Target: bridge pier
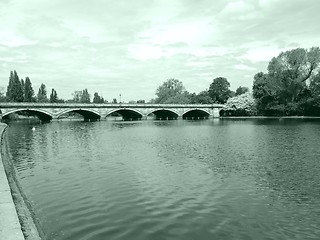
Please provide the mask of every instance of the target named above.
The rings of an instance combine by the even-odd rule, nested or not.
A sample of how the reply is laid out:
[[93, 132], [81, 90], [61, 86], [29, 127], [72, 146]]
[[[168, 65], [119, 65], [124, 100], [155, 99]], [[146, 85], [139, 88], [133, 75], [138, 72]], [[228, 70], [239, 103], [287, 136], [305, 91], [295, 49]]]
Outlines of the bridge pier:
[[220, 109], [219, 108], [215, 108], [214, 107], [213, 112], [212, 118], [219, 118], [220, 116]]

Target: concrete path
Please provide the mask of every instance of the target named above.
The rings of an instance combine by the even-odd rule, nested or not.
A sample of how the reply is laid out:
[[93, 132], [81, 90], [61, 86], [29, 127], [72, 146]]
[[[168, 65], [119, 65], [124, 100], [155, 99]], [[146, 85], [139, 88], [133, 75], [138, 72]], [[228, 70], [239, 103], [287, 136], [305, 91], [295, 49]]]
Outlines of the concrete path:
[[[1, 155], [0, 156], [0, 240], [23, 240], [25, 239], [22, 232], [20, 222], [19, 222], [15, 206], [12, 197], [6, 174], [4, 168]], [[6, 126], [0, 123], [0, 136], [2, 136], [2, 133]]]

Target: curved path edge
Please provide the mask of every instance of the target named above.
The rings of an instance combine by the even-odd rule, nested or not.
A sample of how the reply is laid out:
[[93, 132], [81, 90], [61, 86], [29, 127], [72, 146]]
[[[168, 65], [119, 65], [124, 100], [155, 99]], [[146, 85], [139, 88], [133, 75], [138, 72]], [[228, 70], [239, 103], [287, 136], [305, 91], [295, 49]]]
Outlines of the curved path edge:
[[5, 132], [7, 125], [3, 123], [0, 123], [0, 137], [1, 135], [0, 144], [1, 149], [0, 160], [0, 239], [7, 240], [41, 240], [38, 230], [34, 221], [32, 213], [30, 212], [20, 187], [16, 179], [15, 172], [13, 167], [10, 161], [8, 154], [6, 150], [6, 146]]

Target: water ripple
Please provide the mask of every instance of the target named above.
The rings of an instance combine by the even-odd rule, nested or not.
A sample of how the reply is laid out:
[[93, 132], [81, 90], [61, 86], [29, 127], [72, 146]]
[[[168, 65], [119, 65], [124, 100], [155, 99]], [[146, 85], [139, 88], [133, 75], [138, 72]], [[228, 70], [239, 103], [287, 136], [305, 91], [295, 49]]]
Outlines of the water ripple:
[[145, 122], [123, 123], [97, 122], [93, 123], [63, 122], [39, 125], [34, 133], [26, 124], [13, 124], [8, 130], [10, 150], [22, 186], [41, 223], [48, 239], [65, 240], [140, 239], [285, 239], [317, 239], [320, 234], [319, 222], [320, 206], [320, 163], [317, 158], [320, 154], [317, 144], [320, 140], [320, 125], [306, 122], [294, 122], [286, 123], [253, 120], [249, 121], [187, 121]]

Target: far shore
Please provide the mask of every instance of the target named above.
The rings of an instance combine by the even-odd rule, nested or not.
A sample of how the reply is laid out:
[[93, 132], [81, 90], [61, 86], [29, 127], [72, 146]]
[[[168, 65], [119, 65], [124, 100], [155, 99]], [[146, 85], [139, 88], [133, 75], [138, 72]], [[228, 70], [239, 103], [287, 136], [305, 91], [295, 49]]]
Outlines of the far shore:
[[249, 119], [320, 119], [320, 116], [222, 116], [219, 118], [226, 119], [238, 119], [242, 118]]

